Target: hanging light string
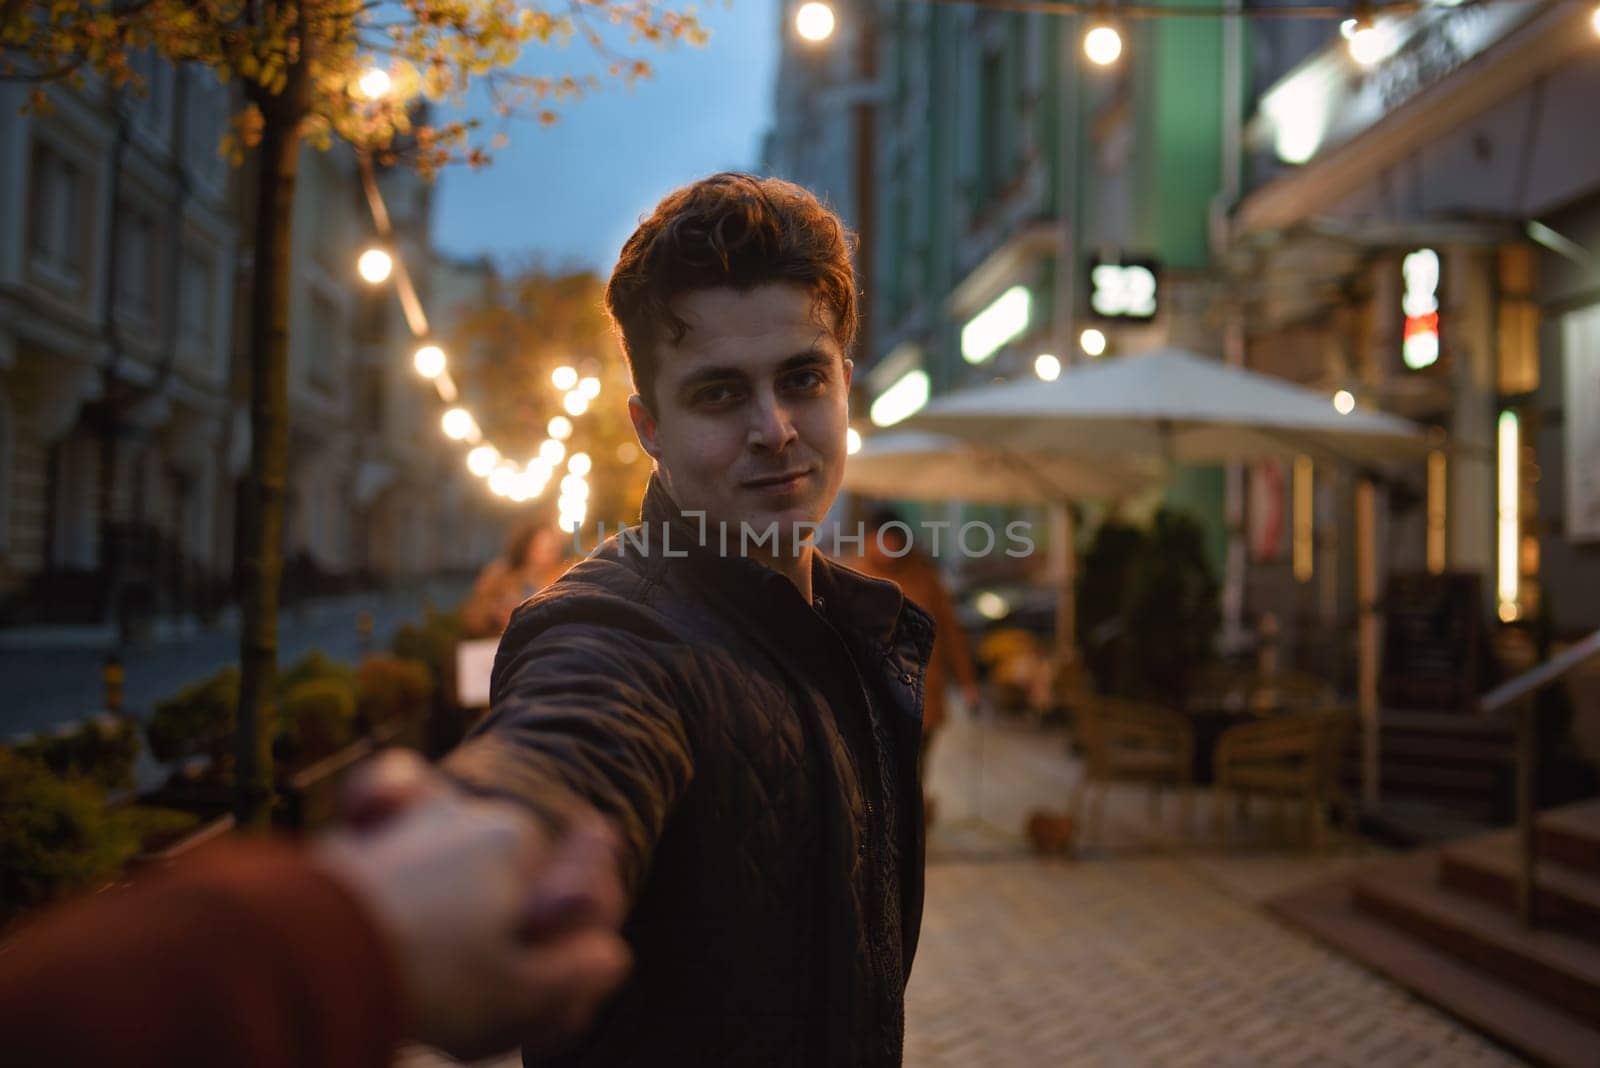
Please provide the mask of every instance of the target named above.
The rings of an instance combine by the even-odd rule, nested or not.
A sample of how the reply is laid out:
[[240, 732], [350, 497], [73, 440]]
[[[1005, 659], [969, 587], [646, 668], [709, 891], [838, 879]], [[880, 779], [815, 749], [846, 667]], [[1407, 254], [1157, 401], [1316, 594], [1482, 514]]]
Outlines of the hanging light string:
[[[555, 369], [551, 383], [563, 393], [564, 415], [553, 416], [535, 456], [523, 465], [507, 457], [486, 438], [475, 415], [460, 400], [460, 392], [450, 373], [446, 351], [431, 340], [431, 328], [415, 286], [400, 251], [369, 153], [358, 149], [358, 170], [379, 243], [361, 254], [357, 267], [364, 279], [376, 285], [392, 278], [409, 329], [420, 345], [413, 354], [413, 365], [418, 374], [432, 383], [437, 396], [447, 407], [440, 420], [445, 436], [470, 447], [464, 460], [470, 472], [485, 481], [492, 494], [519, 504], [541, 496], [565, 464], [565, 474], [559, 478], [559, 525], [564, 532], [575, 532], [585, 520], [590, 489], [586, 479], [592, 468], [592, 460], [585, 452], [569, 452], [566, 442], [574, 432], [573, 418], [583, 415], [602, 390], [598, 377], [581, 377], [576, 369], [565, 366]], [[363, 92], [379, 84], [376, 67], [362, 74]]]

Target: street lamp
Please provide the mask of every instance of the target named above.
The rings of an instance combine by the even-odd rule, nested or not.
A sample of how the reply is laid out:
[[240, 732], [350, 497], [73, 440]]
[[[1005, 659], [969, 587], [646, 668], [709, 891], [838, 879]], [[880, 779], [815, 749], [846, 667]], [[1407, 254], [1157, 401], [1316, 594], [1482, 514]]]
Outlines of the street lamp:
[[821, 42], [831, 36], [835, 27], [835, 17], [831, 8], [825, 3], [812, 0], [800, 6], [796, 14], [795, 21], [796, 30], [803, 39], [813, 42]]
[[392, 272], [393, 266], [392, 258], [386, 250], [377, 246], [372, 246], [362, 252], [358, 259], [357, 268], [360, 275], [368, 284], [377, 285], [387, 281]]
[[1105, 24], [1099, 24], [1090, 29], [1084, 37], [1084, 51], [1089, 60], [1099, 66], [1108, 66], [1116, 62], [1122, 53], [1123, 45], [1120, 33], [1112, 26]]

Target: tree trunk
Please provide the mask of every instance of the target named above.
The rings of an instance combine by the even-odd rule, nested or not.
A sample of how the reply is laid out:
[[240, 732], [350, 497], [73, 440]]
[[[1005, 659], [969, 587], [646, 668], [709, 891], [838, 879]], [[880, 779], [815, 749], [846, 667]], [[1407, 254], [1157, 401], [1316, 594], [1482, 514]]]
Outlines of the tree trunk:
[[257, 101], [264, 118], [256, 199], [249, 352], [251, 381], [251, 456], [243, 534], [243, 622], [240, 653], [241, 677], [236, 758], [236, 821], [241, 830], [263, 830], [269, 827], [273, 797], [272, 737], [274, 733], [277, 674], [277, 619], [282, 568], [284, 508], [287, 475], [289, 298], [291, 278], [291, 232], [305, 82], [303, 70], [291, 74], [291, 86], [275, 98], [262, 94]]

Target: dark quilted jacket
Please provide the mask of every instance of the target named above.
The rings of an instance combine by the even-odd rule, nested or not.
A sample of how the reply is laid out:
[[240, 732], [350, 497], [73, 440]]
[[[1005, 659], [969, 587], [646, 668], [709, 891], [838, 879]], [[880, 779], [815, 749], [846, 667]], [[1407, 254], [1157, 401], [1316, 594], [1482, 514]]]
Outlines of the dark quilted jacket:
[[933, 622], [893, 586], [816, 557], [811, 606], [786, 578], [753, 562], [719, 555], [714, 531], [706, 548], [657, 483], [651, 482], [640, 530], [612, 540], [518, 610], [499, 649], [492, 680], [492, 712], [445, 766], [472, 788], [516, 798], [551, 817], [576, 794], [616, 818], [625, 838], [624, 877], [635, 904], [626, 931], [637, 957], [633, 976], [580, 1045], [540, 1065], [889, 1066], [901, 1063], [904, 985], [914, 953], [922, 909], [922, 811], [916, 767], [923, 680], [933, 638]]

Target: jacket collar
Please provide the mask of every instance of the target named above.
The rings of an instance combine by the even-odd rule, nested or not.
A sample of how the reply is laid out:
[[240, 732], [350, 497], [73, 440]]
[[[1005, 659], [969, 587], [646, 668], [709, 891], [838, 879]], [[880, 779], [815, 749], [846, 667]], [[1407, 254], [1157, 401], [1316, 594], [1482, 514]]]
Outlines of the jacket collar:
[[[770, 618], [770, 609], [791, 600], [801, 606], [799, 590], [785, 575], [738, 553], [737, 532], [729, 532], [727, 551], [723, 552], [717, 531], [694, 516], [685, 516], [657, 476], [651, 475], [641, 508], [641, 519], [652, 536], [660, 537], [670, 527], [670, 556], [660, 551], [655, 568], [665, 569], [681, 563], [711, 592], [736, 603], [756, 619]], [[916, 629], [931, 629], [914, 606], [908, 604], [896, 584], [868, 576], [827, 558], [821, 551], [812, 552], [813, 607], [846, 637], [872, 652], [884, 652], [903, 636], [896, 634], [904, 620]]]

